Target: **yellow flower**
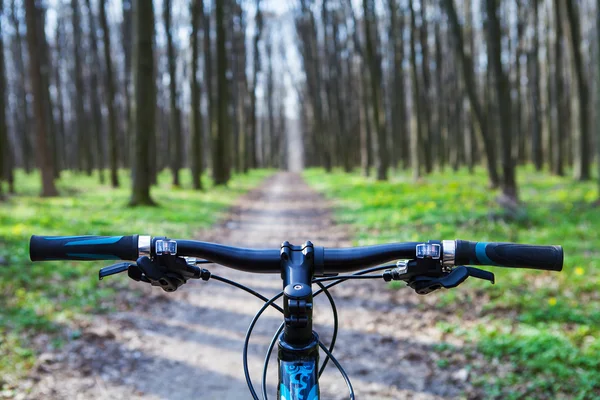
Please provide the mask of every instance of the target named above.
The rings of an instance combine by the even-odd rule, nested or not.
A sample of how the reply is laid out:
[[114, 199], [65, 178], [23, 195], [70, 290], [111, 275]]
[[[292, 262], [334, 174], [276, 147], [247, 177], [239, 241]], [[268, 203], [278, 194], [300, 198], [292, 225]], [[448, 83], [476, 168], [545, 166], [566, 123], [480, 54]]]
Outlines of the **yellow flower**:
[[552, 297], [548, 299], [548, 304], [551, 306], [555, 306], [557, 303], [557, 299], [554, 297]]
[[581, 267], [576, 267], [575, 270], [575, 274], [579, 276], [582, 276], [584, 274], [585, 270]]

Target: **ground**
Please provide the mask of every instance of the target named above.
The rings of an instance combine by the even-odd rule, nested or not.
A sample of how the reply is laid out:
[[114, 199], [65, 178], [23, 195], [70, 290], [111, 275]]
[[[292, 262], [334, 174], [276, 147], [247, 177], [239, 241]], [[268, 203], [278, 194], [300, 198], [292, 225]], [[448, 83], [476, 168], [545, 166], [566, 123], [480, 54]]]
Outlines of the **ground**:
[[[239, 399], [250, 398], [243, 375], [241, 359], [242, 347], [247, 327], [261, 302], [245, 293], [216, 281], [189, 283], [171, 295], [132, 281], [131, 288], [142, 289], [142, 297], [122, 290], [119, 296], [120, 311], [82, 320], [79, 334], [59, 350], [49, 350], [41, 355], [29, 378], [21, 383], [30, 393], [19, 397], [37, 399]], [[431, 305], [437, 297], [423, 298], [408, 289], [392, 290], [382, 281], [358, 281], [341, 285], [332, 291], [337, 303], [340, 317], [340, 332], [334, 354], [346, 369], [359, 399], [436, 399], [479, 396], [469, 383], [469, 374], [461, 340], [449, 337], [437, 327], [439, 321], [455, 321], [453, 317]], [[329, 203], [305, 184], [298, 174], [277, 173], [258, 188], [243, 196], [225, 219], [211, 229], [198, 232], [197, 239], [247, 247], [277, 247], [285, 239], [297, 245], [309, 239], [318, 246], [350, 246], [352, 234], [348, 227], [333, 223]], [[272, 310], [256, 326], [249, 357], [252, 377], [258, 386], [266, 348], [282, 317]], [[210, 271], [253, 287], [268, 296], [282, 289], [279, 276], [253, 275], [218, 267], [207, 266]], [[346, 399], [347, 393], [344, 382], [335, 368], [330, 367], [321, 380], [322, 397], [326, 399]], [[320, 298], [315, 305], [315, 328], [326, 343], [332, 330], [331, 313], [324, 298]], [[270, 393], [275, 393], [276, 370], [274, 357], [270, 366], [268, 384]], [[453, 344], [454, 353], [450, 355], [438, 345], [442, 339]], [[38, 338], [38, 348], [44, 348], [46, 337]]]

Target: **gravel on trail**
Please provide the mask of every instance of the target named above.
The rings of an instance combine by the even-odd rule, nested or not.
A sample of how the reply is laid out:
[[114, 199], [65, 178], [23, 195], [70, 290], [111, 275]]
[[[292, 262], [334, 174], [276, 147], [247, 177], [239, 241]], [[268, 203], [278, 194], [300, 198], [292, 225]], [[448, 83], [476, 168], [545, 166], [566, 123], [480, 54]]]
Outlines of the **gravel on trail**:
[[[244, 292], [214, 280], [189, 282], [174, 293], [166, 294], [159, 289], [131, 281], [131, 287], [142, 291], [142, 296], [122, 292], [117, 302], [126, 305], [115, 313], [87, 318], [79, 323], [80, 336], [58, 350], [43, 351], [29, 378], [24, 380], [16, 399], [250, 399], [242, 368], [242, 348], [247, 328], [262, 302]], [[445, 336], [436, 326], [436, 322], [455, 318], [434, 307], [435, 295], [419, 296], [409, 289], [391, 290], [383, 280], [349, 281], [331, 290], [338, 308], [340, 329], [334, 354], [348, 372], [358, 399], [444, 399], [481, 397], [470, 383], [470, 375], [460, 341]], [[209, 230], [199, 232], [196, 239], [239, 246], [277, 248], [284, 239], [296, 245], [310, 240], [316, 245], [345, 247], [351, 245], [349, 228], [334, 224], [331, 214], [331, 204], [309, 187], [298, 174], [280, 172], [266, 180], [261, 186], [242, 197], [223, 222]], [[251, 342], [249, 357], [251, 374], [258, 392], [266, 349], [282, 318], [275, 310], [268, 310], [257, 324]], [[208, 264], [210, 272], [238, 281], [255, 289], [269, 297], [281, 290], [280, 276], [250, 274]], [[348, 392], [341, 376], [331, 362], [320, 381], [322, 399], [348, 399]], [[325, 296], [320, 296], [315, 303], [315, 328], [324, 342], [328, 344], [333, 328], [330, 308]], [[269, 367], [268, 384], [270, 399], [275, 397], [277, 375], [275, 350]], [[436, 345], [443, 341], [453, 341], [455, 349], [449, 357], [445, 352], [444, 360]], [[49, 338], [42, 334], [37, 340], [40, 349], [49, 348]]]

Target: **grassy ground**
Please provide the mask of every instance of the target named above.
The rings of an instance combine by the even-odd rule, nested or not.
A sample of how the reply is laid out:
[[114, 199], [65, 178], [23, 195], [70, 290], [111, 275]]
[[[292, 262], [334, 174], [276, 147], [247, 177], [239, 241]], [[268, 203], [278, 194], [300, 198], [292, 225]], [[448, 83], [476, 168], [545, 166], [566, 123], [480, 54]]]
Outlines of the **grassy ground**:
[[[193, 237], [200, 229], [212, 225], [239, 195], [260, 183], [271, 172], [267, 171], [253, 171], [247, 175], [234, 177], [227, 188], [211, 188], [201, 193], [186, 189], [171, 189], [169, 174], [165, 172], [159, 176], [159, 186], [152, 189], [152, 196], [159, 204], [160, 208], [128, 208], [130, 182], [127, 171], [122, 171], [120, 176], [122, 187], [116, 190], [98, 184], [97, 178], [64, 172], [59, 182], [60, 197], [45, 199], [38, 198], [40, 180], [38, 175], [16, 174], [17, 195], [0, 204], [0, 387], [19, 377], [33, 365], [35, 358], [31, 340], [39, 333], [50, 333], [55, 346], [60, 346], [66, 326], [81, 313], [109, 311], [114, 307], [114, 292], [124, 285], [126, 277], [98, 281], [97, 270], [108, 263], [57, 262], [30, 263], [28, 252], [29, 235], [123, 235], [135, 233], [176, 237]], [[182, 173], [183, 188], [191, 188], [191, 179], [187, 170]]]
[[[503, 215], [495, 200], [497, 193], [485, 187], [486, 175], [482, 169], [470, 176], [467, 171], [436, 173], [415, 184], [409, 174], [400, 173], [387, 182], [376, 182], [356, 174], [335, 173], [327, 175], [321, 170], [309, 170], [304, 174], [309, 183], [339, 205], [338, 221], [353, 225], [357, 233], [356, 242], [361, 245], [386, 242], [437, 239], [459, 239], [483, 241], [506, 241], [539, 244], [561, 244], [565, 252], [565, 267], [562, 273], [522, 271], [494, 268], [497, 283], [493, 285], [472, 279], [457, 289], [434, 294], [439, 297], [438, 306], [449, 313], [477, 314], [474, 323], [466, 324], [439, 323], [439, 328], [452, 334], [466, 338], [495, 365], [499, 360], [509, 365], [508, 369], [489, 367], [487, 375], [471, 377], [493, 398], [600, 398], [600, 237], [600, 210], [592, 205], [598, 196], [595, 182], [583, 183], [523, 169], [518, 174], [523, 209], [510, 219]], [[451, 346], [443, 346], [451, 354]]]

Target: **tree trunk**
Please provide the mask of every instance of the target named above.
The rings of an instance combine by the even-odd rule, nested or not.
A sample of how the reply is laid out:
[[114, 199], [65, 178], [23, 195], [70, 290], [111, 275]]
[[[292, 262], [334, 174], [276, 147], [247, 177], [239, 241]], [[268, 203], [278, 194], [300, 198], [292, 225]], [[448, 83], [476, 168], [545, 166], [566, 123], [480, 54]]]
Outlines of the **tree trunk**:
[[420, 106], [421, 104], [420, 89], [416, 59], [416, 35], [417, 33], [415, 11], [412, 2], [410, 3], [411, 19], [410, 46], [411, 60], [412, 88], [412, 103], [411, 118], [410, 122], [411, 126], [410, 144], [411, 152], [411, 167], [413, 171], [413, 177], [415, 180], [419, 178], [421, 174], [420, 168], [421, 164], [420, 150], [422, 142], [422, 130]]
[[182, 160], [182, 143], [181, 120], [181, 113], [177, 101], [177, 86], [176, 65], [177, 61], [173, 41], [173, 35], [171, 23], [171, 0], [163, 0], [164, 12], [163, 14], [166, 34], [167, 44], [168, 69], [170, 78], [169, 83], [170, 115], [170, 129], [172, 141], [170, 141], [171, 157], [171, 168], [173, 176], [173, 187], [180, 187], [180, 172]]
[[597, 61], [596, 91], [597, 95], [596, 100], [597, 103], [596, 108], [596, 137], [597, 165], [599, 176], [598, 175], [599, 191], [600, 194], [600, 0], [597, 0], [596, 15], [596, 39], [598, 48], [597, 49]]
[[476, 118], [484, 145], [486, 156], [488, 173], [491, 187], [497, 187], [500, 181], [496, 164], [496, 156], [495, 145], [492, 132], [487, 123], [487, 116], [483, 109], [482, 103], [478, 97], [478, 92], [473, 64], [473, 59], [465, 54], [463, 36], [458, 19], [453, 0], [443, 0], [442, 4], [447, 12], [452, 31], [454, 38], [454, 47], [457, 57], [460, 61], [465, 84], [472, 110]]
[[563, 41], [562, 25], [561, 0], [554, 1], [556, 31], [555, 50], [555, 90], [557, 125], [555, 129], [556, 136], [554, 140], [553, 152], [552, 156], [553, 160], [553, 171], [556, 175], [563, 176], [564, 174], [563, 166], [564, 162], [564, 139], [565, 135], [568, 131], [566, 123], [564, 92], [565, 93], [562, 68], [563, 58], [563, 54], [562, 39]]
[[533, 6], [534, 18], [533, 47], [531, 51], [531, 59], [532, 64], [531, 71], [532, 91], [531, 95], [532, 103], [531, 105], [532, 109], [531, 123], [532, 127], [531, 132], [531, 153], [536, 170], [541, 171], [543, 163], [543, 152], [542, 143], [541, 116], [540, 105], [541, 101], [540, 90], [540, 68], [538, 55], [539, 51], [539, 1], [535, 0]]
[[3, 2], [0, 0], [0, 200], [3, 200], [2, 182], [6, 179], [6, 169], [7, 165], [6, 161], [8, 157], [8, 149], [7, 142], [8, 134], [6, 118], [6, 114], [7, 104], [6, 99], [7, 95], [6, 72], [4, 56], [4, 47], [2, 25], [2, 20], [4, 16]]
[[23, 51], [24, 46], [21, 34], [21, 25], [20, 20], [17, 14], [16, 4], [15, 0], [12, 0], [10, 17], [12, 26], [15, 30], [14, 38], [15, 42], [13, 57], [14, 67], [19, 76], [20, 88], [18, 96], [21, 123], [20, 124], [21, 130], [20, 141], [23, 161], [23, 165], [27, 174], [31, 172], [34, 159], [33, 152], [32, 134], [33, 128], [31, 122], [30, 111], [30, 106], [27, 97], [28, 92], [27, 71], [25, 65]]
[[581, 49], [581, 38], [579, 18], [577, 6], [574, 1], [567, 0], [565, 3], [567, 15], [569, 23], [572, 55], [579, 99], [578, 115], [579, 119], [579, 133], [576, 142], [577, 146], [574, 169], [574, 177], [579, 180], [586, 180], [590, 179], [590, 155], [589, 110], [589, 101], [588, 84], [586, 80]]
[[[404, 81], [404, 43], [403, 39], [404, 29], [404, 18], [400, 11], [396, 0], [388, 0], [388, 7], [390, 15], [390, 29], [389, 33], [391, 50], [392, 55], [393, 75], [392, 81], [393, 87], [391, 102], [392, 131], [390, 132], [393, 138], [394, 145], [393, 150], [396, 156], [400, 158], [401, 162], [405, 165], [408, 153], [406, 144], [408, 141], [407, 123], [406, 125], [407, 116]], [[397, 167], [397, 161], [392, 167]]]
[[81, 49], [81, 37], [80, 8], [77, 0], [71, 0], [72, 18], [72, 31], [74, 54], [74, 66], [75, 96], [72, 100], [75, 104], [75, 121], [77, 136], [78, 162], [80, 170], [85, 170], [89, 176], [92, 172], [92, 165], [91, 142], [89, 132], [83, 127], [87, 127], [84, 105], [84, 85], [82, 73], [82, 65], [80, 53]]
[[510, 89], [507, 75], [502, 66], [501, 51], [501, 33], [500, 24], [497, 15], [497, 5], [496, 0], [486, 0], [488, 21], [488, 57], [490, 66], [494, 72], [496, 90], [500, 115], [500, 124], [502, 144], [502, 165], [503, 169], [502, 190], [503, 194], [509, 199], [513, 201], [518, 201], [518, 196], [515, 173], [515, 161], [512, 152], [512, 142], [511, 121], [512, 123]]
[[268, 135], [263, 134], [262, 149], [263, 147], [262, 155], [263, 154], [265, 165], [271, 168], [275, 167], [273, 162], [274, 158], [273, 152], [277, 134], [275, 126], [275, 114], [274, 93], [275, 89], [273, 65], [272, 48], [273, 35], [269, 34], [265, 42], [265, 52], [267, 64], [266, 79], [266, 103], [268, 122]]
[[257, 125], [258, 125], [256, 108], [257, 98], [257, 84], [258, 74], [260, 70], [260, 62], [259, 45], [263, 24], [263, 19], [260, 4], [260, 0], [256, 0], [256, 8], [255, 27], [256, 25], [253, 41], [253, 74], [251, 94], [250, 105], [250, 126], [248, 142], [248, 152], [249, 156], [248, 163], [251, 168], [255, 168], [258, 166], [256, 146], [257, 136]]
[[96, 166], [98, 170], [100, 183], [104, 184], [105, 180], [103, 168], [104, 169], [105, 156], [103, 134], [103, 122], [99, 89], [101, 79], [99, 79], [99, 67], [101, 63], [97, 45], [97, 31], [91, 4], [91, 0], [86, 0], [86, 4], [88, 9], [88, 24], [90, 28], [90, 50], [92, 54], [92, 59], [94, 63], [98, 67], [90, 69], [90, 86], [91, 92], [90, 94], [93, 120], [94, 136], [96, 140]]
[[123, 163], [134, 169], [134, 140], [132, 107], [132, 95], [131, 91], [132, 73], [133, 21], [132, 10], [133, 4], [133, 0], [122, 0], [122, 7], [123, 21], [121, 26], [122, 44], [124, 57], [123, 61], [124, 83], [124, 96], [125, 120], [123, 133], [124, 133], [123, 142], [128, 144], [131, 150], [127, 152], [122, 152]]
[[56, 50], [55, 54], [56, 59], [54, 71], [55, 76], [56, 96], [56, 105], [58, 109], [58, 123], [56, 135], [57, 150], [56, 154], [59, 155], [55, 159], [55, 168], [59, 171], [68, 167], [66, 163], [67, 157], [67, 144], [66, 137], [65, 114], [63, 96], [63, 90], [60, 63], [64, 55], [63, 51], [65, 42], [64, 37], [64, 30], [62, 18], [58, 17], [56, 24], [56, 29], [55, 44]]
[[119, 187], [118, 168], [118, 138], [117, 117], [115, 107], [115, 84], [113, 74], [113, 67], [111, 55], [111, 46], [110, 33], [106, 16], [106, 0], [99, 0], [99, 9], [100, 21], [103, 34], [104, 44], [104, 59], [106, 67], [105, 83], [106, 89], [106, 102], [108, 114], [109, 132], [109, 146], [110, 176], [112, 188]]
[[39, 38], [45, 32], [38, 32], [37, 12], [35, 0], [25, 0], [27, 31], [27, 38], [29, 50], [29, 59], [34, 108], [35, 122], [37, 133], [37, 141], [36, 139], [38, 166], [41, 172], [42, 180], [42, 190], [41, 195], [45, 197], [58, 195], [54, 182], [54, 170], [53, 155], [48, 142], [47, 119], [47, 115], [44, 111], [44, 89], [41, 68], [40, 55], [43, 50], [40, 45]]
[[380, 58], [377, 53], [377, 23], [375, 9], [375, 5], [373, 0], [363, 0], [363, 7], [365, 18], [365, 61], [370, 73], [373, 111], [377, 141], [377, 160], [376, 167], [378, 180], [387, 180], [389, 163], [385, 117], [383, 109], [382, 82], [382, 75]]
[[215, 185], [225, 185], [230, 178], [229, 141], [230, 136], [228, 118], [228, 92], [226, 72], [227, 66], [225, 28], [225, 20], [224, 5], [222, 1], [216, 1], [216, 18], [217, 62], [216, 66], [217, 74], [217, 92], [218, 98], [217, 115], [211, 115], [216, 117], [218, 123], [216, 133], [214, 137], [213, 160], [213, 175]]
[[195, 190], [203, 190], [202, 179], [203, 162], [202, 145], [202, 125], [201, 102], [201, 90], [200, 83], [197, 76], [198, 70], [198, 60], [199, 56], [198, 45], [198, 33], [201, 16], [201, 11], [204, 7], [203, 0], [192, 0], [191, 9], [192, 22], [191, 20], [192, 30], [190, 39], [190, 43], [192, 50], [192, 54], [190, 78], [191, 103], [190, 122], [191, 148], [190, 155], [192, 175], [192, 185]]
[[130, 206], [147, 205], [156, 205], [150, 196], [151, 172], [154, 161], [149, 159], [151, 141], [155, 135], [156, 95], [155, 67], [153, 49], [155, 20], [154, 15], [153, 2], [144, 0], [134, 0], [133, 12], [134, 28], [133, 64], [134, 103], [132, 108], [135, 146], [132, 194], [130, 202]]
[[41, 2], [36, 10], [36, 19], [38, 39], [38, 48], [40, 49], [39, 60], [40, 60], [43, 94], [43, 102], [44, 112], [46, 116], [47, 130], [47, 142], [49, 146], [49, 150], [52, 154], [52, 158], [54, 167], [53, 171], [55, 179], [59, 177], [58, 170], [54, 162], [57, 158], [57, 145], [55, 140], [56, 126], [54, 119], [52, 100], [50, 94], [52, 67], [51, 59], [49, 53], [49, 48], [45, 33], [45, 4]]
[[433, 140], [433, 134], [431, 124], [430, 99], [430, 72], [428, 44], [428, 33], [426, 11], [426, 5], [425, 0], [420, 0], [420, 14], [421, 18], [420, 33], [421, 54], [422, 60], [421, 65], [423, 81], [423, 85], [420, 98], [422, 102], [420, 109], [423, 115], [420, 122], [424, 125], [422, 129], [422, 151], [425, 170], [427, 174], [431, 173], [433, 169], [432, 155], [434, 154], [434, 148], [435, 144]]

